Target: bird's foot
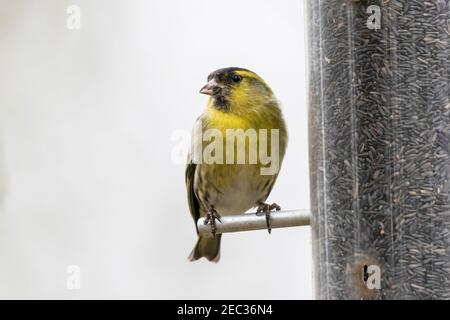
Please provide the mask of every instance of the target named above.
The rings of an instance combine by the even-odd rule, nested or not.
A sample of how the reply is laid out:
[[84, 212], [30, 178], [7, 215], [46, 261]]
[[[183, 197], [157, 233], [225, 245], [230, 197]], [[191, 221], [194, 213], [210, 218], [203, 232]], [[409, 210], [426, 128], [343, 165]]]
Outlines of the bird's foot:
[[258, 215], [265, 214], [267, 229], [268, 227], [268, 231], [269, 235], [271, 232], [271, 228], [270, 221], [271, 211], [275, 210], [276, 211], [280, 211], [281, 209], [281, 207], [275, 203], [269, 204], [271, 205], [264, 203], [259, 203], [257, 209], [256, 214]]
[[214, 237], [215, 237], [216, 233], [216, 221], [217, 219], [220, 223], [221, 221], [221, 217], [218, 212], [213, 208], [215, 207], [210, 207], [206, 213], [205, 216], [204, 224], [206, 225], [209, 224], [211, 225], [211, 232]]

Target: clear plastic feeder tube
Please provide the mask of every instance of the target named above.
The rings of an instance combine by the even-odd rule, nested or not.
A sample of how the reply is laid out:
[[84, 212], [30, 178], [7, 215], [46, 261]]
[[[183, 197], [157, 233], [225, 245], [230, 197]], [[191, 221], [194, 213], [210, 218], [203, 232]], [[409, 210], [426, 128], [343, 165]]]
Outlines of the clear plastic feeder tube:
[[309, 126], [313, 243], [316, 297], [322, 299], [450, 299], [450, 145], [450, 0], [412, 0], [368, 1], [334, 0], [307, 0], [308, 6], [310, 76], [309, 81]]

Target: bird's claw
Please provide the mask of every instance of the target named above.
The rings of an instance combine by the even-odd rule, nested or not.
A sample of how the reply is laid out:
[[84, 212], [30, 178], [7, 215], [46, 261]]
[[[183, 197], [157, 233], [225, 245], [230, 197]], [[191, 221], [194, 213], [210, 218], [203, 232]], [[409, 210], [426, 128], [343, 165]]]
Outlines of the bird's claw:
[[221, 221], [221, 217], [217, 211], [212, 207], [206, 212], [205, 216], [204, 225], [210, 224], [211, 226], [211, 232], [214, 237], [215, 237], [216, 233], [216, 220], [220, 221], [218, 222], [223, 222]]
[[256, 214], [259, 215], [262, 213], [266, 214], [265, 215], [267, 228], [268, 228], [268, 233], [271, 234], [271, 228], [270, 221], [271, 211], [275, 210], [276, 211], [280, 211], [281, 209], [281, 207], [275, 203], [269, 204], [271, 205], [264, 203], [260, 203], [257, 209]]

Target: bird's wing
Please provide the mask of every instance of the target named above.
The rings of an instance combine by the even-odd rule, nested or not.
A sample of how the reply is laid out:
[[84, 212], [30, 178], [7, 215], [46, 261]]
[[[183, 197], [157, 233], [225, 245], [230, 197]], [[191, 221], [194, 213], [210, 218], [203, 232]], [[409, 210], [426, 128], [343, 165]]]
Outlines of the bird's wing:
[[[200, 217], [200, 203], [195, 193], [194, 188], [195, 173], [197, 168], [197, 164], [193, 161], [192, 149], [188, 156], [187, 163], [185, 173], [185, 180], [187, 191], [189, 209], [195, 224], [198, 233], [197, 221]], [[195, 139], [194, 134], [192, 139]]]
[[187, 191], [188, 201], [190, 212], [193, 218], [197, 230], [197, 221], [200, 217], [200, 205], [197, 197], [194, 191], [194, 181], [195, 173], [197, 165], [192, 162], [190, 162], [186, 165], [185, 178]]

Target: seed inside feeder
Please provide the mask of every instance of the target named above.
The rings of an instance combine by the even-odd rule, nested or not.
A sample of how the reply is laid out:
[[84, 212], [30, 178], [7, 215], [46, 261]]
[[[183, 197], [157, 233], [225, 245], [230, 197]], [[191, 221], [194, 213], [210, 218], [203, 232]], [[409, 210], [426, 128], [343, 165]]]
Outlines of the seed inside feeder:
[[[316, 296], [322, 299], [450, 299], [450, 107], [450, 0], [394, 0], [386, 1], [308, 0], [310, 64], [310, 135], [311, 203], [313, 214]], [[380, 267], [381, 290], [368, 289], [361, 274], [364, 267], [374, 263]], [[380, 7], [381, 29], [374, 30], [367, 27], [368, 7], [374, 5]]]

